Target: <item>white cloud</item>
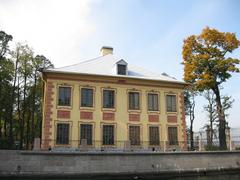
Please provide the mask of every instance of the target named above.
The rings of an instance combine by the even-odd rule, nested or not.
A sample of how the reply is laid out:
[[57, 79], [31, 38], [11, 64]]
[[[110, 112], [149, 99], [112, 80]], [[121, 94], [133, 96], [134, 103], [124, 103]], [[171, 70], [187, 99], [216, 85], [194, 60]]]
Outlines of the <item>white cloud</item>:
[[34, 47], [35, 52], [38, 53], [43, 54], [52, 60], [56, 66], [69, 64], [72, 57], [79, 57], [80, 51], [76, 49], [77, 43], [81, 43], [83, 39], [85, 40], [90, 34], [94, 30], [94, 26], [91, 22], [88, 17], [91, 10], [90, 6], [92, 2], [88, 0], [79, 1], [75, 0], [41, 0], [37, 1], [27, 0], [14, 0], [10, 1], [0, 1], [0, 21], [1, 29], [10, 34], [13, 35], [14, 42], [23, 41], [27, 41], [30, 46]]

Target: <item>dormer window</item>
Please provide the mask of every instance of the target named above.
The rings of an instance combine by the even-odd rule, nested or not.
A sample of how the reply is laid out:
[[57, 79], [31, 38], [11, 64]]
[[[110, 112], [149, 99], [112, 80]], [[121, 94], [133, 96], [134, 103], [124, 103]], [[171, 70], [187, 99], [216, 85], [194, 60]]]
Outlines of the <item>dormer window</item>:
[[118, 74], [121, 75], [126, 75], [126, 65], [118, 64], [117, 66]]
[[117, 67], [117, 74], [120, 75], [127, 75], [127, 63], [123, 60], [121, 60], [116, 63]]

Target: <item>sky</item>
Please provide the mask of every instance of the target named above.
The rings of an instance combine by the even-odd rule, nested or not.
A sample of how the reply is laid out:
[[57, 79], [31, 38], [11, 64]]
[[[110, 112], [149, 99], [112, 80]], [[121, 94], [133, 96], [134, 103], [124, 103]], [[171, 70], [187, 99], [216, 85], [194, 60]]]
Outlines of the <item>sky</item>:
[[[77, 63], [83, 60], [89, 59], [100, 56], [100, 48], [103, 46], [110, 46], [114, 48], [114, 54], [122, 58], [131, 64], [135, 64], [146, 68], [158, 73], [166, 72], [168, 74], [175, 77], [181, 81], [183, 77], [183, 69], [181, 52], [184, 39], [193, 34], [200, 34], [202, 29], [206, 27], [215, 28], [223, 32], [234, 32], [240, 40], [240, 1], [238, 0], [167, 0], [71, 0], [0, 0], [0, 29], [13, 36], [12, 46], [18, 42], [26, 42], [31, 46], [36, 54], [42, 54], [48, 58], [56, 67], [60, 67]], [[232, 78], [223, 84], [222, 95], [231, 95], [235, 100], [233, 107], [230, 111], [228, 119], [230, 127], [240, 127], [240, 117], [238, 113], [240, 109], [240, 93], [239, 89], [240, 79], [240, 74], [233, 74]], [[202, 97], [196, 97], [196, 116], [194, 124], [194, 130], [197, 131], [207, 124], [207, 116], [202, 107], [208, 102]], [[230, 56], [240, 59], [240, 48]], [[187, 118], [187, 124], [189, 124], [189, 119]]]

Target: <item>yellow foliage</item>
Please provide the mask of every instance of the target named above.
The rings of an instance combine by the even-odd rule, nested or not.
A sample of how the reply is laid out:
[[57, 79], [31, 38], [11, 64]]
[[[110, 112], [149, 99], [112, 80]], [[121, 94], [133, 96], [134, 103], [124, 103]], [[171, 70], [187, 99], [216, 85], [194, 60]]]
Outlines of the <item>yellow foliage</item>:
[[231, 77], [230, 72], [240, 72], [236, 65], [240, 63], [239, 59], [225, 58], [225, 54], [232, 51], [240, 46], [240, 41], [236, 37], [235, 33], [223, 32], [219, 32], [218, 30], [207, 27], [202, 30], [201, 35], [192, 35], [185, 39], [184, 42], [182, 52], [183, 61], [184, 69], [184, 80], [189, 83], [193, 83], [199, 90], [204, 90], [204, 89], [213, 87], [216, 83], [220, 84], [227, 79]]

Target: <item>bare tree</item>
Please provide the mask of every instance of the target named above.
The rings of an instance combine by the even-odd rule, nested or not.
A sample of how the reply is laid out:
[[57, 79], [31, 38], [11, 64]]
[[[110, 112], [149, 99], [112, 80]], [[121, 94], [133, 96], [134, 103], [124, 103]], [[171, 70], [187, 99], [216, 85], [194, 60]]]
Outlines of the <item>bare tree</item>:
[[190, 126], [189, 130], [190, 140], [190, 149], [193, 150], [194, 150], [194, 138], [193, 125], [195, 117], [195, 100], [196, 92], [195, 92], [191, 89], [192, 90], [185, 91], [184, 94], [185, 108], [185, 112], [188, 117], [189, 115]]

